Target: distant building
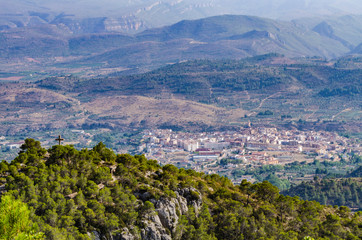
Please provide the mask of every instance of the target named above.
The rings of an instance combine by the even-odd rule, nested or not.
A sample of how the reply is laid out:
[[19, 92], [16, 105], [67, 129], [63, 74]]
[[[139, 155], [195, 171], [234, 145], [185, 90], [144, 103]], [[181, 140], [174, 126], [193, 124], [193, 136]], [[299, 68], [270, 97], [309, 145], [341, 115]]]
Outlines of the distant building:
[[204, 145], [205, 149], [206, 148], [217, 150], [221, 150], [230, 146], [230, 142], [205, 142]]
[[187, 152], [192, 152], [199, 148], [199, 143], [195, 141], [185, 141], [184, 140], [183, 145], [184, 150], [189, 151]]
[[21, 142], [16, 142], [8, 143], [6, 146], [10, 149], [14, 149], [22, 147], [21, 146], [24, 142], [25, 141], [19, 141]]
[[214, 160], [216, 160], [220, 157], [217, 155], [194, 155], [193, 158], [193, 160], [198, 162], [199, 161]]

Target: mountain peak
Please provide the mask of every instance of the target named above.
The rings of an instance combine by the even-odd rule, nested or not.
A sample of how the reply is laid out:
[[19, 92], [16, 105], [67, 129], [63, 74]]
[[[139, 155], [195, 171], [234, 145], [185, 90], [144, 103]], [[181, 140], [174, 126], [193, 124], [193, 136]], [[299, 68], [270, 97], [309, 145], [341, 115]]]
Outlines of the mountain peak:
[[329, 37], [334, 36], [334, 31], [331, 25], [330, 25], [325, 21], [322, 22], [314, 27], [313, 30], [314, 31], [320, 34], [321, 35]]

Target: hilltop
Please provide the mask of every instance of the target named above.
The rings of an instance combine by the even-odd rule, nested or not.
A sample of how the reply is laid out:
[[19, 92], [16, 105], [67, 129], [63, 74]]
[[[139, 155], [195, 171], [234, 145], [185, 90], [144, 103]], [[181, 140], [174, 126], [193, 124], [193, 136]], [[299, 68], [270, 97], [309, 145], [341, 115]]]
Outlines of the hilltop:
[[54, 146], [47, 150], [41, 147], [40, 143], [28, 138], [22, 146], [18, 157], [9, 164], [3, 161], [0, 165], [1, 180], [9, 194], [29, 205], [32, 212], [30, 219], [39, 226], [39, 231], [43, 232], [48, 239], [89, 239], [93, 236], [108, 239], [118, 238], [123, 239], [252, 239], [268, 238], [287, 239], [302, 239], [306, 237], [336, 239], [357, 239], [362, 237], [360, 226], [362, 221], [360, 212], [354, 214], [346, 207], [323, 206], [316, 202], [305, 201], [298, 198], [280, 195], [278, 189], [266, 181], [255, 184], [244, 181], [238, 186], [232, 184], [229, 179], [215, 175], [207, 175], [190, 170], [179, 169], [171, 165], [159, 166], [155, 160], [148, 160], [143, 156], [133, 156], [126, 154], [115, 154], [100, 143], [92, 149], [77, 150], [71, 146]]

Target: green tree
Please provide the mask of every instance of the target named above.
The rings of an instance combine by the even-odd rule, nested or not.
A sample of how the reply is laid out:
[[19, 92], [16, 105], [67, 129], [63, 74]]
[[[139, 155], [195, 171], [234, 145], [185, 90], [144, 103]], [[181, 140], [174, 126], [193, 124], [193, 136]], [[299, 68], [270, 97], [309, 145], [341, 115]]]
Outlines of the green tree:
[[27, 152], [36, 153], [39, 155], [42, 155], [46, 153], [46, 151], [43, 147], [42, 149], [40, 142], [30, 138], [27, 139], [26, 138], [24, 144], [21, 145], [20, 148], [21, 149], [19, 153], [23, 153]]
[[43, 233], [35, 233], [36, 227], [30, 219], [30, 211], [27, 205], [19, 200], [14, 199], [13, 195], [7, 194], [2, 196], [0, 204], [0, 240], [21, 239], [43, 239]]
[[0, 164], [0, 175], [5, 172], [9, 171], [9, 167], [7, 162], [3, 160]]
[[258, 183], [253, 185], [253, 186], [256, 190], [256, 195], [265, 201], [273, 202], [279, 195], [279, 189], [271, 184], [271, 183], [267, 181], [263, 181], [262, 183]]

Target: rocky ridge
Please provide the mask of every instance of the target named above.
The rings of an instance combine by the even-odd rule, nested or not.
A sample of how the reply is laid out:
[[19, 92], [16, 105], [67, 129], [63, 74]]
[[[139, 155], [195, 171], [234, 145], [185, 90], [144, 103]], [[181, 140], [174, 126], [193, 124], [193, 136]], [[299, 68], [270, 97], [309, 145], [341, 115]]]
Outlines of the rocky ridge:
[[[129, 228], [123, 228], [121, 233], [114, 238], [116, 240], [132, 240], [140, 238], [146, 240], [171, 240], [173, 235], [175, 235], [179, 221], [179, 217], [186, 214], [189, 210], [189, 206], [193, 207], [197, 215], [202, 205], [202, 199], [201, 194], [196, 188], [191, 187], [180, 189], [174, 193], [176, 193], [176, 197], [170, 198], [162, 198], [158, 200], [154, 199], [150, 199], [148, 200], [154, 204], [155, 209], [144, 216], [142, 223], [146, 226], [140, 230], [140, 236], [138, 235], [132, 234]], [[148, 192], [141, 195], [143, 199], [147, 198]]]

